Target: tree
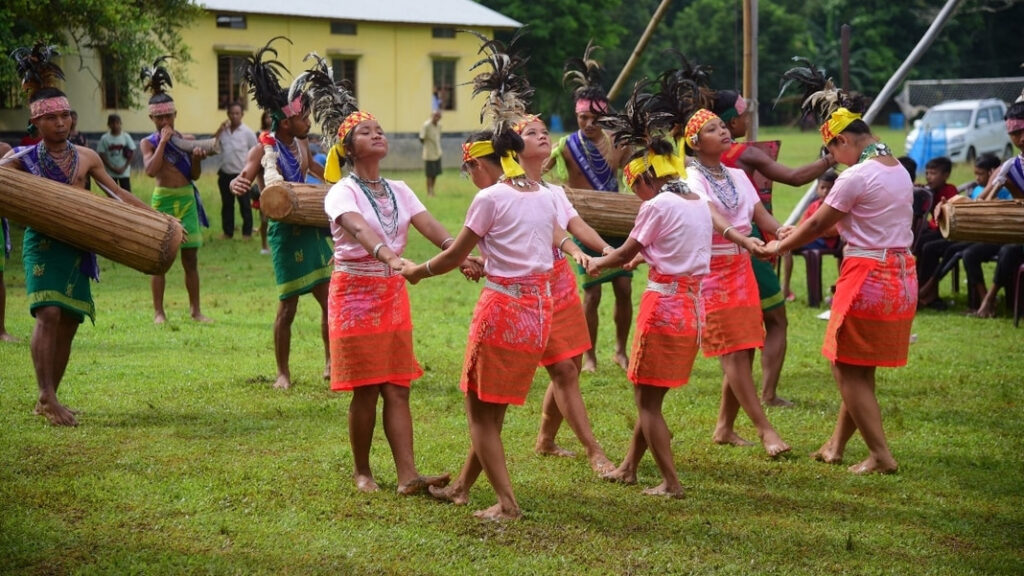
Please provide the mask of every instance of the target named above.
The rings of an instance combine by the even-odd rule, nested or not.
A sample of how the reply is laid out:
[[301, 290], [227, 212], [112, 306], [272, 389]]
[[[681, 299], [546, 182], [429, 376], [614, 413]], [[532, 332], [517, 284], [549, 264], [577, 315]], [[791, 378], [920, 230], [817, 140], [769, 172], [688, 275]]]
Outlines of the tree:
[[[130, 107], [137, 103], [140, 69], [160, 55], [171, 54], [180, 68], [191, 61], [187, 47], [182, 42], [180, 30], [189, 25], [203, 11], [199, 5], [189, 0], [51, 0], [47, 1], [9, 0], [0, 10], [0, 49], [6, 55], [19, 46], [29, 46], [38, 41], [54, 44], [62, 48], [65, 72], [70, 72], [77, 54], [78, 71], [92, 74], [100, 82], [101, 71], [90, 69], [81, 56], [85, 49], [97, 50], [111, 67], [101, 72], [115, 85], [126, 88], [121, 94], [123, 107]], [[5, 57], [0, 67], [0, 84], [7, 86], [17, 82], [13, 64]]]

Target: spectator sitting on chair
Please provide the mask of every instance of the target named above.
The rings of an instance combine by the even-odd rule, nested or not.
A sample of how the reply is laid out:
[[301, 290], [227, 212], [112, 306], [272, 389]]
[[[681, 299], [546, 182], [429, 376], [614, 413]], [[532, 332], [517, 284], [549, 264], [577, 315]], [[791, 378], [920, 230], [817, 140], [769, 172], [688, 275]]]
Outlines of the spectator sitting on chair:
[[[808, 219], [820, 208], [838, 176], [837, 172], [830, 168], [817, 179], [817, 198], [809, 204], [801, 218], [800, 223]], [[802, 247], [797, 251], [814, 250], [835, 250], [839, 243], [839, 234], [837, 228], [833, 226], [827, 230], [816, 239]], [[792, 253], [785, 255], [783, 261], [783, 292], [786, 296], [787, 301], [795, 301], [795, 296], [790, 289], [793, 260]]]
[[[926, 183], [932, 193], [932, 197], [928, 227], [922, 231], [915, 243], [915, 256], [917, 260], [917, 275], [920, 280], [930, 278], [938, 272], [940, 259], [944, 252], [953, 243], [944, 238], [939, 230], [937, 217], [942, 206], [950, 199], [957, 196], [957, 188], [948, 182], [953, 163], [946, 157], [940, 157], [927, 161], [925, 173]], [[918, 299], [918, 310], [927, 307], [942, 310], [946, 308], [945, 302], [938, 298], [937, 291], [933, 298]]]

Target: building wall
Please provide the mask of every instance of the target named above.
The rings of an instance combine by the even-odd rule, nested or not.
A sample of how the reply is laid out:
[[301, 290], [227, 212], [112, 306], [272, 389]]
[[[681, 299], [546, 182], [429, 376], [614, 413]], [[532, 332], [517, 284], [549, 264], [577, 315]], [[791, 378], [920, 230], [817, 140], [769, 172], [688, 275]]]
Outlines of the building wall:
[[[463, 84], [470, 79], [469, 67], [477, 61], [478, 38], [461, 33], [452, 38], [432, 38], [432, 26], [423, 25], [357, 22], [357, 35], [331, 35], [329, 20], [247, 15], [247, 29], [216, 28], [216, 13], [209, 12], [182, 33], [184, 41], [190, 48], [193, 60], [182, 74], [171, 67], [175, 82], [170, 92], [179, 110], [176, 126], [182, 132], [200, 135], [212, 133], [225, 118], [225, 111], [217, 107], [217, 55], [225, 53], [250, 54], [277, 34], [289, 37], [294, 45], [279, 39], [274, 45], [279, 52], [278, 58], [293, 74], [305, 69], [304, 56], [312, 50], [325, 57], [344, 55], [357, 57], [357, 96], [361, 108], [376, 115], [387, 133], [408, 136], [417, 132], [430, 113], [433, 84], [432, 57], [456, 59], [456, 108], [442, 113], [445, 132], [465, 133], [478, 129], [481, 99], [471, 100], [471, 87]], [[81, 64], [88, 70], [80, 70], [79, 55], [65, 55], [61, 64], [68, 77], [64, 87], [74, 108], [80, 113], [79, 130], [91, 136], [105, 133], [107, 115], [116, 112], [122, 116], [124, 129], [138, 139], [154, 130], [144, 106], [135, 110], [116, 110], [103, 108], [103, 94], [99, 82], [101, 67], [96, 53], [81, 54]], [[0, 110], [0, 133], [7, 140], [15, 140], [22, 134], [28, 118], [28, 106], [12, 110]], [[253, 129], [258, 127], [260, 111], [251, 103], [243, 121]], [[493, 35], [491, 30], [477, 30], [489, 36]]]

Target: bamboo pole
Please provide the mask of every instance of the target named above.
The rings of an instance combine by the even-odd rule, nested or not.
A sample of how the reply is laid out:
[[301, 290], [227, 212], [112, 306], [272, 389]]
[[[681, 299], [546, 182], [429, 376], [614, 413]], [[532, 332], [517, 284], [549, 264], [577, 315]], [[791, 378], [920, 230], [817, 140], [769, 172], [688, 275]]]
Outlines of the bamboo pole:
[[654, 30], [666, 12], [671, 0], [662, 0], [660, 4], [654, 13], [645, 30], [638, 42], [629, 59], [616, 80], [608, 94], [608, 100], [614, 99], [623, 86], [646, 47]]

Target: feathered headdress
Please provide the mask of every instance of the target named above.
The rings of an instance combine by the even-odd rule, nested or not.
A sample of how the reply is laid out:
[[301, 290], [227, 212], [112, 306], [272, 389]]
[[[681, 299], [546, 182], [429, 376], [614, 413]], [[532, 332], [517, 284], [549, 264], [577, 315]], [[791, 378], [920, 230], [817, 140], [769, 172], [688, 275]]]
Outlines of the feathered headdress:
[[[66, 97], [56, 86], [64, 77], [63, 70], [50, 60], [59, 54], [55, 46], [48, 46], [40, 42], [31, 47], [19, 47], [10, 54], [15, 61], [17, 73], [22, 78], [22, 87], [29, 96], [30, 119], [34, 120], [48, 113], [70, 111], [70, 105]], [[28, 129], [33, 134], [36, 127], [30, 121]], [[50, 94], [39, 93], [44, 89], [52, 89]]]
[[615, 147], [630, 147], [639, 154], [624, 167], [624, 176], [627, 186], [631, 186], [642, 174], [653, 168], [657, 177], [676, 175], [685, 177], [684, 163], [673, 151], [673, 145], [664, 138], [664, 130], [671, 125], [674, 115], [670, 112], [663, 109], [658, 96], [645, 91], [652, 83], [646, 79], [637, 82], [630, 97], [620, 113], [602, 115], [596, 122], [603, 128], [610, 131]]
[[22, 87], [30, 96], [42, 88], [56, 88], [59, 82], [65, 78], [62, 69], [51, 60], [60, 54], [55, 46], [48, 46], [41, 42], [37, 42], [32, 48], [24, 47], [19, 47], [12, 52], [11, 57], [15, 61], [17, 73], [21, 80]]
[[779, 97], [793, 81], [804, 86], [804, 92], [801, 107], [804, 114], [813, 114], [817, 122], [821, 123], [820, 130], [823, 141], [826, 145], [853, 122], [860, 119], [864, 100], [860, 95], [836, 89], [831, 78], [826, 76], [824, 69], [818, 68], [805, 58], [794, 57], [793, 60], [802, 64], [786, 71], [783, 75]]
[[302, 109], [301, 95], [296, 99], [290, 99], [288, 91], [281, 86], [285, 74], [290, 74], [287, 68], [276, 59], [278, 52], [272, 45], [276, 40], [283, 39], [291, 44], [291, 40], [284, 36], [277, 36], [270, 39], [265, 46], [245, 58], [245, 62], [240, 69], [243, 86], [253, 97], [259, 107], [271, 114], [272, 123], [271, 132], [276, 131], [277, 124], [284, 119], [301, 113]]
[[[472, 30], [464, 30], [477, 36], [483, 43], [477, 52], [485, 56], [470, 67], [470, 72], [484, 65], [490, 69], [478, 73], [472, 81], [473, 95], [486, 94], [486, 99], [481, 109], [481, 123], [489, 117], [493, 132], [492, 139], [464, 145], [464, 159], [479, 158], [495, 153], [495, 143], [514, 131], [515, 126], [527, 116], [527, 100], [534, 92], [521, 70], [528, 60], [512, 52], [521, 34], [521, 30], [517, 32], [507, 46], [498, 40], [490, 39]], [[515, 159], [512, 150], [504, 151], [500, 159], [503, 171], [507, 178], [518, 178], [526, 173]]]
[[172, 97], [167, 93], [166, 89], [173, 86], [172, 79], [164, 64], [171, 56], [165, 55], [159, 57], [154, 61], [152, 66], [144, 66], [140, 74], [140, 79], [143, 83], [143, 89], [149, 91], [152, 95], [149, 101], [149, 115], [158, 116], [176, 112]]
[[602, 113], [606, 112], [608, 99], [602, 84], [604, 70], [600, 63], [592, 55], [599, 47], [594, 45], [591, 39], [586, 48], [582, 58], [573, 58], [567, 59], [564, 66], [563, 85], [571, 86], [577, 113], [588, 111], [597, 111]]
[[527, 103], [534, 91], [522, 71], [528, 59], [520, 56], [514, 52], [516, 42], [521, 38], [521, 32], [516, 33], [507, 46], [496, 39], [490, 39], [472, 30], [466, 30], [479, 38], [482, 44], [477, 53], [485, 56], [470, 67], [470, 72], [484, 65], [490, 69], [479, 72], [472, 80], [473, 91], [471, 95], [486, 94], [486, 99], [481, 109], [480, 120], [482, 124], [488, 117], [496, 135], [509, 130], [527, 114]]

